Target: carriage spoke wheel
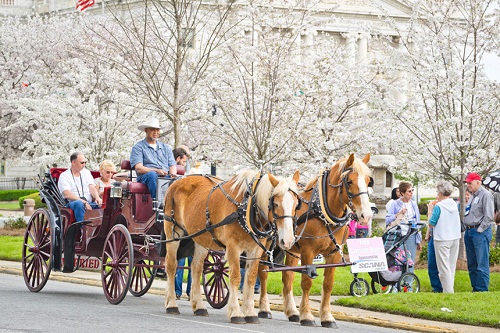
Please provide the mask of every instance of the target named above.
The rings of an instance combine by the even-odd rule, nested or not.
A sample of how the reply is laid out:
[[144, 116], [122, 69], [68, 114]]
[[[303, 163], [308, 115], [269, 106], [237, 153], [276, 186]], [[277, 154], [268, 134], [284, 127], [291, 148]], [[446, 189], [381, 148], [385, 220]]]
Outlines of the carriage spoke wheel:
[[228, 285], [229, 277], [229, 268], [222, 254], [213, 252], [210, 251], [205, 259], [202, 277], [202, 280], [204, 291], [207, 301], [213, 308], [218, 309], [223, 308], [227, 303], [229, 299], [229, 289]]
[[24, 239], [22, 251], [22, 271], [25, 283], [30, 291], [37, 292], [41, 290], [45, 285], [50, 275], [52, 264], [52, 254], [53, 250], [50, 227], [50, 220], [48, 212], [44, 209], [40, 209], [33, 214], [29, 221], [24, 235]]
[[417, 276], [413, 273], [409, 272], [404, 272], [406, 273], [403, 273], [398, 281], [398, 291], [402, 292], [415, 293], [419, 292], [420, 288], [420, 282]]
[[380, 293], [385, 294], [391, 293], [394, 287], [394, 286], [390, 284], [385, 286], [381, 284], [379, 284], [376, 280], [372, 279], [371, 282], [371, 288], [373, 293], [376, 294]]
[[155, 274], [157, 269], [152, 266], [160, 263], [150, 260], [139, 260], [134, 266], [132, 272], [131, 285], [130, 283], [129, 291], [133, 296], [138, 297], [143, 296], [149, 290], [151, 286], [154, 281]]
[[111, 304], [119, 304], [125, 297], [131, 283], [133, 263], [134, 262], [132, 241], [130, 234], [124, 225], [115, 225], [110, 231], [107, 236], [104, 245], [102, 257], [102, 261], [101, 278], [104, 291], [106, 297]]
[[352, 296], [360, 297], [369, 295], [369, 288], [370, 288], [368, 283], [365, 279], [361, 278], [355, 278], [351, 283], [350, 288], [350, 292]]

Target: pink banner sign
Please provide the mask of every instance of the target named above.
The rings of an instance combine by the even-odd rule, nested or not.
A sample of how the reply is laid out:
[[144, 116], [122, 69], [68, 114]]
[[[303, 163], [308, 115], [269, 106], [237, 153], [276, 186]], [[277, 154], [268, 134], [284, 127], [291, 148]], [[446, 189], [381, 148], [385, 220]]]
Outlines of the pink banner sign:
[[349, 255], [349, 260], [355, 264], [351, 268], [352, 273], [383, 271], [388, 269], [388, 267], [383, 242], [381, 237], [376, 237], [372, 238], [363, 238], [347, 239], [347, 244]]

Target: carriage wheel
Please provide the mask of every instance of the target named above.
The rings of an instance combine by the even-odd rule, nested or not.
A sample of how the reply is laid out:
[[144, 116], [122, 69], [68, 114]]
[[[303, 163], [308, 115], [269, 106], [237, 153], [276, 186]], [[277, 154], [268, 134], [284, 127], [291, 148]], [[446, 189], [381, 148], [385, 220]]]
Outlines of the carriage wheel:
[[132, 242], [130, 234], [125, 226], [120, 224], [114, 226], [107, 235], [104, 245], [102, 257], [102, 263], [101, 278], [104, 291], [106, 297], [111, 304], [119, 304], [125, 297], [131, 283], [133, 263], [134, 263]]
[[143, 296], [149, 290], [151, 286], [154, 281], [155, 274], [157, 269], [152, 267], [154, 265], [159, 263], [151, 260], [139, 260], [134, 266], [132, 272], [132, 277], [130, 286], [129, 291], [133, 296], [138, 297]]
[[369, 295], [369, 290], [370, 288], [368, 283], [365, 279], [361, 278], [356, 278], [351, 282], [350, 287], [350, 292], [352, 296], [360, 297]]
[[204, 264], [202, 279], [203, 286], [205, 295], [208, 302], [213, 308], [218, 309], [223, 308], [227, 303], [229, 299], [229, 289], [228, 284], [229, 278], [228, 271], [229, 273], [229, 268], [222, 254], [213, 252], [210, 251], [205, 259]]
[[44, 209], [38, 209], [31, 217], [29, 221], [25, 232], [22, 253], [22, 270], [25, 283], [29, 290], [33, 292], [38, 292], [44, 287], [49, 278], [52, 266], [52, 244], [50, 226], [50, 218], [48, 212]]
[[371, 288], [373, 293], [376, 294], [380, 293], [385, 294], [391, 293], [393, 290], [393, 288], [394, 286], [390, 284], [385, 286], [381, 284], [379, 284], [376, 280], [372, 279], [371, 282]]
[[419, 292], [420, 288], [420, 282], [417, 276], [413, 273], [409, 272], [404, 272], [398, 281], [398, 291], [402, 292], [415, 293]]

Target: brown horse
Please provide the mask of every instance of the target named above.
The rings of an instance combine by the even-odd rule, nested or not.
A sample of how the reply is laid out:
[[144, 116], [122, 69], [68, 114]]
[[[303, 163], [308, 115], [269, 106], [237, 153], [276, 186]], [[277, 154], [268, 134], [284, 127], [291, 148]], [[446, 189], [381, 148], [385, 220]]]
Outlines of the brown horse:
[[[366, 225], [370, 220], [373, 214], [369, 203], [367, 189], [370, 179], [371, 172], [366, 165], [371, 157], [368, 153], [361, 161], [352, 154], [348, 158], [340, 160], [332, 166], [330, 170], [310, 180], [301, 194], [301, 200], [305, 203], [297, 213], [298, 219], [296, 232], [297, 236], [295, 245], [287, 252], [285, 262], [286, 266], [297, 266], [300, 257], [301, 265], [311, 265], [315, 256], [322, 253], [327, 264], [335, 264], [341, 262], [342, 258], [341, 250], [347, 236], [348, 207], [359, 216], [360, 223]], [[315, 326], [314, 318], [311, 312], [309, 300], [309, 294], [312, 284], [312, 279], [306, 274], [302, 274], [301, 286], [302, 290], [302, 298], [298, 312], [293, 295], [293, 288], [294, 272], [285, 270], [282, 275], [284, 308], [285, 313], [290, 321], [299, 321], [304, 326]], [[321, 326], [335, 328], [336, 324], [330, 309], [330, 299], [334, 281], [335, 267], [324, 268], [324, 277], [320, 312]], [[268, 304], [263, 293], [267, 291], [261, 287], [260, 313], [269, 311]], [[266, 286], [267, 273], [262, 271], [262, 266], [258, 273], [261, 280], [261, 286]]]
[[[177, 266], [176, 254], [180, 242], [174, 239], [185, 236], [194, 238], [195, 247], [191, 268], [193, 281], [200, 281], [204, 260], [209, 250], [226, 250], [226, 257], [229, 267], [229, 289], [228, 316], [232, 323], [258, 323], [259, 321], [255, 313], [253, 299], [253, 290], [256, 280], [259, 260], [272, 237], [277, 237], [280, 248], [289, 249], [295, 242], [293, 226], [296, 208], [298, 203], [298, 190], [297, 185], [299, 178], [298, 170], [292, 178], [276, 177], [270, 174], [259, 177], [260, 173], [247, 169], [225, 182], [211, 176], [194, 175], [175, 181], [170, 187], [165, 197], [165, 220], [164, 227], [167, 240], [166, 268], [167, 274], [167, 282], [165, 306], [168, 314], [179, 314], [175, 296], [174, 279]], [[194, 314], [204, 316], [209, 315], [202, 301], [200, 283], [193, 283], [190, 297]], [[263, 216], [270, 229], [269, 238], [265, 237], [258, 241], [250, 221], [252, 213], [256, 219]], [[243, 302], [240, 310], [238, 299], [238, 288], [240, 281], [240, 254], [245, 251], [248, 259], [243, 291]], [[254, 197], [258, 212], [250, 213], [241, 210], [253, 205], [244, 202]]]

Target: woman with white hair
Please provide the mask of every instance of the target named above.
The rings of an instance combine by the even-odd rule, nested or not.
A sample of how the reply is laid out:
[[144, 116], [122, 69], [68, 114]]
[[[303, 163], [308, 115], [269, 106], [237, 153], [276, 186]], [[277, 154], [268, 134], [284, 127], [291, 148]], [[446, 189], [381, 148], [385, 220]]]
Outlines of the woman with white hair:
[[454, 293], [454, 280], [459, 248], [459, 243], [461, 236], [461, 230], [460, 217], [456, 202], [450, 197], [453, 191], [453, 187], [448, 181], [440, 181], [437, 185], [437, 199], [428, 204], [429, 220], [429, 224], [433, 229], [433, 234], [435, 253], [439, 276], [443, 289], [443, 293]]

